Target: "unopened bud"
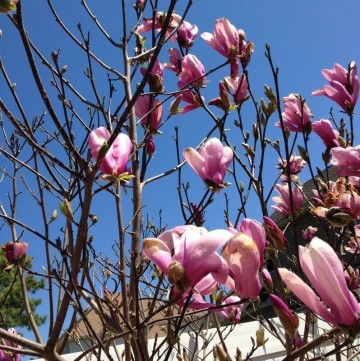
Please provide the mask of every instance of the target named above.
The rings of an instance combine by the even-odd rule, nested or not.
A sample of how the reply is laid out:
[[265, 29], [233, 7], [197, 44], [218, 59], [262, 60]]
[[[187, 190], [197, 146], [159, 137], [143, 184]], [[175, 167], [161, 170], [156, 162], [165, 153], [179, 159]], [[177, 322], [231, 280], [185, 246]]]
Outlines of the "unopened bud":
[[66, 199], [65, 198], [63, 203], [60, 203], [60, 210], [65, 217], [70, 221], [74, 220], [73, 219], [73, 213], [71, 203]]
[[51, 222], [55, 221], [58, 215], [58, 212], [56, 208], [52, 213], [50, 221]]
[[265, 328], [263, 326], [259, 326], [261, 327], [256, 331], [256, 345], [257, 347], [261, 347], [264, 346], [268, 339], [265, 339]]

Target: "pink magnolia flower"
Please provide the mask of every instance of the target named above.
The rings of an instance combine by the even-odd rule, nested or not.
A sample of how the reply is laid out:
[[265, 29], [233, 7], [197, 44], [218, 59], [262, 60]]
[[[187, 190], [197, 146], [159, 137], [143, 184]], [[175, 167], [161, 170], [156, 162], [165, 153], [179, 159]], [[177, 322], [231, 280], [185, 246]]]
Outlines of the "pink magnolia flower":
[[111, 134], [105, 127], [100, 127], [90, 133], [89, 138], [89, 146], [93, 157], [96, 161], [100, 153], [106, 153], [100, 164], [100, 170], [108, 175], [117, 176], [127, 172], [127, 165], [132, 149], [132, 144], [130, 138], [126, 134], [122, 133], [119, 134], [108, 150], [106, 150], [107, 142], [110, 138]]
[[236, 233], [228, 242], [222, 251], [222, 255], [228, 264], [230, 273], [226, 283], [229, 288], [237, 293], [241, 298], [252, 299], [259, 296], [261, 289], [261, 284], [259, 276], [259, 272], [261, 267], [263, 256], [260, 252], [258, 245], [254, 240], [244, 233]]
[[201, 99], [199, 96], [195, 91], [191, 90], [184, 90], [186, 91], [182, 91], [176, 98], [176, 101], [183, 101], [188, 105], [185, 105], [183, 109], [178, 109], [177, 112], [183, 114], [196, 109], [203, 106], [204, 102], [205, 102], [205, 98], [201, 96]]
[[241, 298], [253, 298], [257, 297], [261, 289], [260, 276], [260, 272], [265, 265], [265, 260], [264, 255], [266, 243], [266, 236], [264, 228], [262, 224], [252, 219], [244, 218], [239, 227], [239, 233], [234, 227], [229, 227], [229, 231], [235, 235], [233, 237], [223, 249], [222, 254], [228, 263], [230, 271], [230, 276], [227, 281], [228, 287], [239, 294]]
[[279, 158], [279, 164], [278, 168], [283, 170], [283, 173], [286, 180], [287, 168], [289, 167], [290, 174], [293, 175], [300, 173], [303, 168], [306, 167], [307, 163], [303, 159], [301, 156], [296, 156], [294, 152], [290, 157], [289, 161], [289, 165], [286, 160], [286, 159]]
[[198, 27], [185, 21], [183, 21], [179, 27], [177, 33], [178, 39], [180, 46], [181, 46], [186, 49], [190, 48], [193, 44], [198, 33]]
[[301, 278], [284, 268], [278, 269], [283, 280], [293, 293], [308, 307], [316, 314], [335, 327], [342, 326], [353, 327], [359, 320], [359, 315], [360, 307], [356, 298], [348, 289], [345, 278], [342, 264], [335, 252], [327, 243], [315, 236], [307, 247], [299, 247], [300, 266], [311, 284], [312, 288], [307, 285]]
[[[164, 12], [157, 12], [153, 22], [153, 19], [145, 19], [143, 24], [138, 27], [137, 32], [139, 34], [150, 31], [154, 28], [154, 30], [161, 31], [161, 30], [165, 23], [165, 21], [167, 14]], [[172, 31], [178, 27], [182, 19], [182, 17], [174, 13], [173, 13], [170, 20], [166, 33], [169, 36], [172, 32]], [[171, 40], [175, 41], [176, 39], [176, 34], [174, 34]]]
[[286, 303], [282, 301], [279, 297], [273, 294], [270, 294], [270, 298], [272, 302], [273, 306], [286, 333], [294, 340], [298, 331], [299, 323], [299, 319], [297, 315], [290, 310]]
[[[289, 184], [276, 184], [275, 189], [279, 194], [280, 196], [273, 197], [272, 199], [276, 204], [270, 207], [280, 213], [287, 216], [291, 214], [291, 206], [289, 190]], [[302, 208], [303, 202], [303, 195], [299, 188], [296, 187], [291, 189], [292, 195], [292, 201], [294, 212], [296, 212]]]
[[[0, 349], [0, 361], [21, 361], [21, 354], [19, 353], [15, 353], [15, 355], [7, 351], [3, 350]], [[20, 350], [21, 348], [22, 347], [18, 345], [11, 341], [5, 340], [6, 339], [1, 339], [0, 342], [7, 346], [16, 348]], [[7, 330], [9, 331], [7, 332], [17, 335], [17, 333], [15, 329], [13, 328], [11, 328]]]
[[[313, 116], [310, 111], [307, 105], [298, 94], [291, 94], [287, 97], [283, 97], [284, 107], [284, 111], [282, 115], [284, 127], [289, 129], [290, 131], [299, 132], [303, 132], [307, 130], [310, 124], [310, 120]], [[277, 127], [281, 127], [281, 123], [280, 121], [275, 124]]]
[[194, 287], [196, 292], [196, 286], [202, 279], [210, 274], [217, 283], [224, 283], [228, 275], [228, 267], [225, 261], [216, 251], [224, 245], [232, 235], [228, 230], [216, 230], [208, 232], [203, 228], [192, 226], [182, 226], [163, 233], [157, 238], [146, 238], [143, 242], [143, 252], [145, 256], [156, 264], [164, 274], [168, 276], [170, 282], [176, 287], [177, 291], [181, 294]]
[[177, 75], [181, 72], [182, 68], [181, 66], [183, 58], [180, 53], [178, 49], [174, 48], [170, 48], [169, 51], [169, 57], [170, 65], [169, 63], [165, 63], [164, 66], [165, 68], [175, 72]]
[[223, 182], [227, 168], [233, 160], [233, 152], [230, 147], [223, 146], [219, 139], [215, 138], [211, 138], [198, 151], [190, 147], [185, 149], [183, 154], [185, 159], [198, 175], [204, 180], [207, 185], [216, 189], [224, 186]]
[[239, 77], [227, 77], [226, 76], [225, 81], [227, 85], [231, 90], [232, 95], [233, 93], [234, 100], [236, 104], [241, 104], [247, 99], [248, 85], [247, 79], [244, 73]]
[[189, 54], [182, 59], [181, 66], [182, 71], [180, 72], [179, 77], [178, 87], [183, 88], [192, 86], [193, 87], [200, 88], [204, 86], [205, 80], [205, 69], [203, 65], [195, 55]]
[[214, 49], [222, 55], [229, 59], [233, 59], [238, 55], [239, 47], [239, 37], [238, 30], [225, 17], [220, 19], [216, 20], [213, 34], [206, 32], [201, 34], [201, 37]]
[[324, 95], [337, 103], [344, 111], [350, 115], [352, 114], [356, 104], [359, 93], [360, 82], [357, 73], [357, 68], [356, 64], [353, 60], [349, 65], [348, 70], [336, 63], [332, 69], [325, 69], [321, 72], [330, 85], [324, 85], [323, 88], [312, 92], [312, 95]]
[[[149, 76], [148, 83], [149, 83], [151, 92], [159, 93], [163, 91], [164, 77], [164, 67], [162, 63], [157, 59], [156, 59], [153, 66]], [[142, 69], [141, 67], [141, 73], [144, 77], [147, 71], [147, 68], [143, 67]]]
[[16, 10], [16, 4], [17, 4], [19, 0], [1, 0], [0, 3], [0, 13], [4, 13], [5, 14]]
[[153, 130], [157, 130], [161, 123], [163, 112], [163, 107], [161, 103], [158, 99], [153, 97], [152, 95], [147, 94], [139, 96], [135, 103], [134, 107], [136, 116], [140, 118], [141, 123], [144, 127], [149, 128]]
[[360, 145], [354, 147], [349, 147], [345, 148], [339, 147], [332, 148], [332, 155], [333, 157], [332, 164], [337, 167], [338, 174], [342, 176], [353, 176], [360, 177]]
[[327, 119], [321, 119], [321, 120], [313, 122], [312, 124], [312, 128], [315, 133], [321, 138], [326, 147], [331, 148], [338, 147], [339, 145], [338, 139], [340, 135], [338, 131], [334, 129], [331, 122]]
[[20, 260], [21, 259], [26, 257], [28, 250], [28, 243], [22, 242], [9, 242], [5, 244], [1, 247], [6, 259], [9, 263], [13, 264]]

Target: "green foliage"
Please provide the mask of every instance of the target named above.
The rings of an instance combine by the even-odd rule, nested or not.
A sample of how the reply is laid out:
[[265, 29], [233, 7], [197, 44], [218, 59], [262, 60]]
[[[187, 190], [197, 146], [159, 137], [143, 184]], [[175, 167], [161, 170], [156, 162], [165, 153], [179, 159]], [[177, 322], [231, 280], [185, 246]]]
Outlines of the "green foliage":
[[[1, 327], [25, 327], [29, 329], [29, 325], [23, 301], [21, 287], [16, 267], [11, 268], [9, 271], [5, 271], [5, 259], [3, 254], [0, 250], [0, 323]], [[39, 282], [33, 275], [26, 275], [26, 281], [27, 289], [29, 294], [35, 294], [38, 290], [43, 289], [45, 285], [43, 280]], [[43, 324], [46, 320], [46, 316], [41, 316], [36, 313], [36, 309], [41, 303], [41, 299], [29, 297], [30, 306], [36, 322], [39, 325]]]

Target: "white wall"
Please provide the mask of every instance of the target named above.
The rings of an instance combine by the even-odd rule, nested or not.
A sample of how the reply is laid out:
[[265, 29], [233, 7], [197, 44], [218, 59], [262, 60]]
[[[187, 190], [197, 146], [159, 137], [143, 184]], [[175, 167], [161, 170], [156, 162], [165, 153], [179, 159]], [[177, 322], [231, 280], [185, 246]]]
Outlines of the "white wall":
[[[226, 338], [226, 343], [229, 353], [233, 360], [236, 353], [236, 349], [239, 348], [242, 354], [242, 358], [245, 359], [247, 354], [251, 351], [252, 345], [251, 337], [255, 338], [255, 334], [261, 324], [257, 321], [239, 324], [229, 333], [230, 327], [222, 327], [223, 335], [228, 335]], [[282, 360], [286, 355], [284, 347], [278, 339], [272, 335], [269, 331], [265, 330], [265, 339], [268, 339], [265, 345], [257, 350], [250, 359], [253, 361], [261, 361], [265, 360], [276, 361]], [[203, 344], [197, 344], [198, 355], [197, 360], [213, 361], [214, 359], [212, 351], [214, 346], [220, 342], [215, 329], [210, 329], [206, 331], [206, 338], [210, 341], [204, 350], [201, 350]], [[329, 325], [321, 320], [317, 320], [317, 324], [310, 327], [309, 337], [309, 341], [321, 334], [326, 330], [330, 329]], [[342, 355], [341, 360], [349, 360], [360, 361], [360, 338], [358, 337], [354, 342], [351, 352], [348, 356]], [[191, 332], [182, 335], [180, 340], [182, 347], [194, 352], [195, 340]], [[334, 343], [330, 340], [314, 351], [314, 356], [319, 356], [328, 352], [334, 349]], [[271, 321], [283, 338], [284, 336], [283, 329], [277, 318], [271, 319]], [[64, 360], [69, 361], [75, 360], [82, 352], [71, 353], [63, 356]], [[304, 314], [299, 314], [300, 324], [299, 330], [301, 332], [304, 327]], [[95, 357], [84, 357], [83, 360], [90, 361], [94, 361], [98, 359]], [[153, 350], [154, 340], [149, 340], [149, 350]], [[329, 361], [335, 361], [335, 356], [333, 355], [323, 359]], [[120, 355], [123, 351], [123, 345], [118, 345], [117, 350]], [[169, 361], [176, 361], [176, 352], [174, 351]], [[158, 355], [152, 359], [159, 361], [164, 358]], [[115, 351], [112, 348], [111, 355], [117, 360]], [[102, 356], [101, 361], [108, 361], [108, 357]], [[157, 341], [157, 346], [164, 339], [160, 337]], [[45, 361], [42, 359], [36, 361]], [[359, 352], [359, 357], [356, 353]]]

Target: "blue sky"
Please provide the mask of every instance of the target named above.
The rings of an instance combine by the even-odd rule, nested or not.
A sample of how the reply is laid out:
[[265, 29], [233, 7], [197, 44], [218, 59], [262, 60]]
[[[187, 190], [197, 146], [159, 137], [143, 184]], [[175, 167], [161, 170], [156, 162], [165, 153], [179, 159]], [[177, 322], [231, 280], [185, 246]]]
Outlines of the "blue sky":
[[[323, 0], [287, 1], [279, 0], [239, 1], [213, 1], [195, 0], [186, 21], [197, 24], [200, 32], [212, 32], [215, 20], [226, 16], [236, 27], [245, 29], [248, 40], [255, 42], [255, 51], [248, 69], [252, 82], [252, 88], [258, 100], [263, 96], [263, 84], [273, 85], [269, 66], [264, 55], [266, 43], [270, 44], [274, 63], [280, 68], [280, 85], [282, 97], [292, 93], [300, 93], [307, 101], [315, 120], [327, 117], [330, 107], [334, 107], [334, 114], [338, 119], [342, 116], [337, 106], [324, 97], [311, 97], [312, 91], [326, 83], [320, 72], [324, 68], [331, 68], [335, 62], [345, 66], [354, 59], [360, 66], [360, 27], [359, 23], [360, 1]], [[56, 25], [45, 1], [29, 0], [23, 2], [25, 22], [31, 37], [46, 57], [50, 58], [51, 51], [60, 49], [60, 63], [68, 65], [67, 77], [88, 97], [92, 95], [83, 73], [87, 65], [86, 58], [63, 34]], [[0, 41], [0, 55], [24, 106], [30, 117], [43, 112], [44, 107], [35, 91], [18, 36], [6, 16], [0, 16], [0, 27], [2, 34]], [[175, 124], [180, 128], [180, 147], [195, 146], [203, 139], [205, 129], [211, 127], [211, 121], [202, 110], [197, 110], [186, 115], [173, 118], [162, 128], [163, 134], [156, 137], [157, 150], [149, 176], [155, 175], [176, 165], [176, 154], [173, 140]], [[84, 31], [91, 30], [91, 40], [94, 51], [112, 65], [122, 71], [121, 53], [112, 49], [107, 42], [94, 31], [94, 27], [85, 14], [78, 0], [57, 0], [53, 2], [69, 28], [78, 36], [77, 23], [82, 22]], [[144, 192], [144, 214], [148, 213], [156, 219], [159, 209], [163, 210], [163, 222], [171, 227], [182, 222], [176, 194], [176, 176], [172, 176], [153, 185], [149, 185]], [[111, 252], [111, 244], [115, 236], [113, 211], [108, 212], [113, 206], [106, 197], [95, 200], [94, 211], [99, 217], [99, 222], [93, 230], [96, 234], [95, 245], [104, 248], [104, 252]], [[119, 1], [111, 0], [102, 2], [91, 0], [89, 4], [115, 40], [121, 37], [121, 25]], [[208, 71], [225, 60], [207, 45], [199, 36], [191, 50], [203, 63]], [[223, 218], [224, 198], [223, 193], [215, 195], [215, 207], [207, 212], [207, 228], [224, 227]], [[206, 188], [189, 167], [184, 167], [183, 180], [191, 182], [190, 194], [194, 203], [198, 202]], [[219, 80], [228, 73], [225, 69], [208, 77], [209, 82], [204, 93], [207, 101], [217, 96]], [[33, 240], [29, 252], [34, 258], [41, 257], [41, 245], [38, 240]], [[26, 206], [20, 212], [22, 218], [31, 224], [36, 224], [36, 218]], [[0, 97], [12, 107], [12, 102], [5, 90], [4, 81], [0, 78]], [[96, 80], [103, 94], [107, 96], [107, 79], [99, 74]], [[313, 135], [314, 153], [318, 158], [323, 149], [318, 139]], [[166, 90], [171, 91], [175, 83], [174, 75], [168, 71], [164, 76], [169, 83]], [[255, 117], [245, 106], [246, 122], [250, 130]], [[258, 207], [250, 205], [249, 215], [256, 218], [261, 216]], [[273, 169], [277, 162], [274, 158], [268, 170], [272, 182], [276, 174]], [[44, 72], [44, 81], [49, 88], [49, 94], [54, 95], [49, 85], [50, 75]], [[274, 126], [270, 133], [275, 140], [281, 134]], [[48, 212], [58, 205], [58, 200], [52, 200]], [[167, 55], [163, 52], [160, 61], [167, 62]], [[271, 128], [278, 119], [274, 116], [270, 122]], [[231, 205], [234, 209], [238, 206], [235, 199]], [[231, 198], [233, 190], [230, 186], [228, 192]], [[229, 129], [235, 130], [230, 120]], [[131, 15], [128, 19], [129, 23], [135, 18]], [[221, 115], [220, 111], [213, 109], [215, 114]], [[125, 202], [132, 202], [129, 195]], [[357, 133], [360, 127], [354, 126]], [[159, 1], [163, 5], [169, 2]], [[359, 116], [355, 115], [355, 124]], [[41, 262], [35, 262], [40, 268]], [[236, 118], [230, 115], [229, 119]]]

